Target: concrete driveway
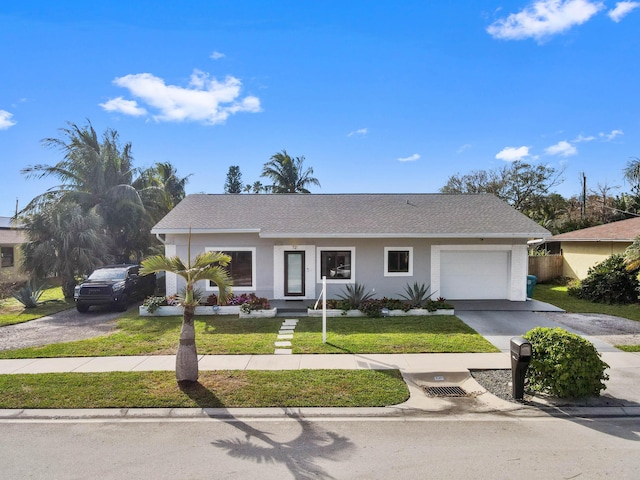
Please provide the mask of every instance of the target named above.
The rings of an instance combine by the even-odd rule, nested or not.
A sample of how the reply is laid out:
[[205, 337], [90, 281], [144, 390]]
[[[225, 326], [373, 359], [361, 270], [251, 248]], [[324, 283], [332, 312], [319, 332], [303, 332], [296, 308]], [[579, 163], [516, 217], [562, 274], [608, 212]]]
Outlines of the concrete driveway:
[[510, 352], [510, 339], [515, 336], [519, 336], [536, 327], [559, 327], [580, 335], [592, 342], [610, 368], [607, 371], [611, 378], [606, 382], [607, 388], [603, 393], [602, 400], [617, 405], [640, 405], [640, 353], [628, 353], [615, 348], [613, 344], [640, 344], [640, 322], [606, 315], [590, 314], [570, 314], [552, 305], [533, 300], [528, 302], [488, 301], [450, 302], [454, 305], [457, 316], [502, 351]]

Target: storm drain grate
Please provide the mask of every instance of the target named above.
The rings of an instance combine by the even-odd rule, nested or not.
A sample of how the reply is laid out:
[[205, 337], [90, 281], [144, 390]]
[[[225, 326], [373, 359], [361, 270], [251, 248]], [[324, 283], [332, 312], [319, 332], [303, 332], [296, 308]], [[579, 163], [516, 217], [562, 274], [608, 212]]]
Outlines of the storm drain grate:
[[429, 386], [424, 388], [426, 394], [431, 397], [465, 397], [468, 395], [466, 391], [458, 386], [441, 386], [435, 387]]

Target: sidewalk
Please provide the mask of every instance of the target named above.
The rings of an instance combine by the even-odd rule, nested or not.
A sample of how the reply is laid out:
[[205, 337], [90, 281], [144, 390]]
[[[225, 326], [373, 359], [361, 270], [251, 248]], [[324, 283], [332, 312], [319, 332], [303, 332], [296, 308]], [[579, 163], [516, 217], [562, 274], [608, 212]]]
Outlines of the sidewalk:
[[[284, 370], [307, 369], [399, 369], [405, 372], [464, 372], [470, 369], [503, 369], [510, 368], [509, 356], [505, 353], [465, 353], [461, 354], [365, 354], [269, 355], [200, 355], [199, 360], [199, 369], [203, 371], [210, 370]], [[84, 357], [0, 360], [0, 374], [72, 372], [143, 371], [175, 371], [175, 355], [170, 355], [154, 356]]]
[[[199, 359], [200, 370], [282, 370], [305, 369], [400, 369], [410, 391], [410, 400], [400, 405], [376, 408], [304, 408], [236, 409], [146, 409], [0, 410], [0, 420], [109, 418], [130, 419], [226, 418], [271, 417], [286, 415], [300, 415], [307, 418], [344, 417], [384, 417], [411, 418], [434, 415], [505, 414], [515, 416], [617, 417], [624, 416], [640, 417], [640, 389], [634, 379], [640, 376], [640, 354], [617, 352], [603, 352], [603, 358], [610, 366], [608, 388], [599, 400], [591, 404], [565, 402], [555, 404], [536, 397], [524, 404], [505, 401], [489, 393], [470, 376], [469, 370], [510, 369], [509, 353], [415, 354], [390, 354], [246, 355], [202, 355]], [[175, 355], [159, 356], [84, 357], [0, 360], [0, 374], [20, 374], [66, 372], [142, 371], [173, 371], [175, 367]], [[470, 394], [464, 397], [430, 397], [424, 392], [427, 387], [459, 387]]]

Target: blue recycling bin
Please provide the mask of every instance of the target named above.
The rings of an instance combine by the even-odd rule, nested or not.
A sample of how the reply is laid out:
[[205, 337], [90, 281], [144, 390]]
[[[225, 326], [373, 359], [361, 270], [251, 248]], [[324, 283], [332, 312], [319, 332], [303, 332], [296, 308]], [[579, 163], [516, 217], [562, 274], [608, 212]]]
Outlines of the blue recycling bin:
[[533, 295], [534, 288], [537, 282], [537, 277], [534, 275], [527, 275], [527, 297], [532, 299]]

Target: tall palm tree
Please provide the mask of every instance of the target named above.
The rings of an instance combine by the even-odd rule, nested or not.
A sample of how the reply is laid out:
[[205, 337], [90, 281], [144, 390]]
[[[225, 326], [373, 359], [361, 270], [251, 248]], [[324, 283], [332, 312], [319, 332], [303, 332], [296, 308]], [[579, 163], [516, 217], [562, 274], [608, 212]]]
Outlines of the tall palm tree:
[[191, 174], [184, 177], [179, 177], [175, 166], [169, 162], [157, 162], [151, 167], [141, 171], [138, 177], [133, 181], [132, 185], [139, 193], [143, 203], [148, 210], [151, 211], [155, 221], [157, 221], [176, 206], [185, 196], [185, 188]]
[[106, 232], [113, 241], [111, 254], [119, 261], [127, 261], [133, 252], [146, 248], [136, 244], [142, 241], [148, 244], [149, 238], [137, 235], [141, 218], [146, 212], [138, 191], [132, 185], [134, 174], [133, 161], [130, 142], [120, 147], [118, 135], [116, 131], [107, 128], [101, 140], [90, 122], [83, 127], [70, 123], [68, 128], [61, 129], [64, 139], [48, 138], [42, 141], [48, 147], [58, 148], [64, 152], [64, 158], [55, 165], [41, 165], [29, 166], [21, 171], [28, 178], [56, 177], [60, 183], [34, 198], [22, 212], [30, 214], [50, 202], [72, 202], [82, 207], [85, 212], [92, 210], [103, 219]]
[[305, 171], [303, 166], [304, 160], [304, 156], [291, 158], [284, 149], [282, 152], [277, 153], [271, 157], [270, 161], [264, 164], [261, 176], [269, 178], [273, 181], [273, 185], [267, 186], [272, 193], [311, 193], [306, 187], [309, 185], [316, 185], [320, 188], [320, 183], [318, 179], [313, 176], [313, 168], [309, 167]]
[[213, 281], [219, 288], [218, 303], [224, 303], [230, 295], [232, 280], [225, 268], [231, 260], [230, 256], [217, 252], [206, 252], [198, 254], [195, 259], [191, 261], [190, 235], [189, 233], [188, 260], [186, 264], [177, 256], [171, 257], [160, 255], [149, 257], [142, 261], [142, 267], [139, 274], [145, 275], [162, 271], [174, 273], [183, 278], [186, 283], [184, 294], [179, 302], [183, 307], [183, 318], [179, 344], [176, 359], [176, 377], [178, 382], [196, 382], [198, 378], [198, 364], [194, 321], [195, 311], [198, 301], [194, 293], [194, 289], [197, 282], [202, 280]]

